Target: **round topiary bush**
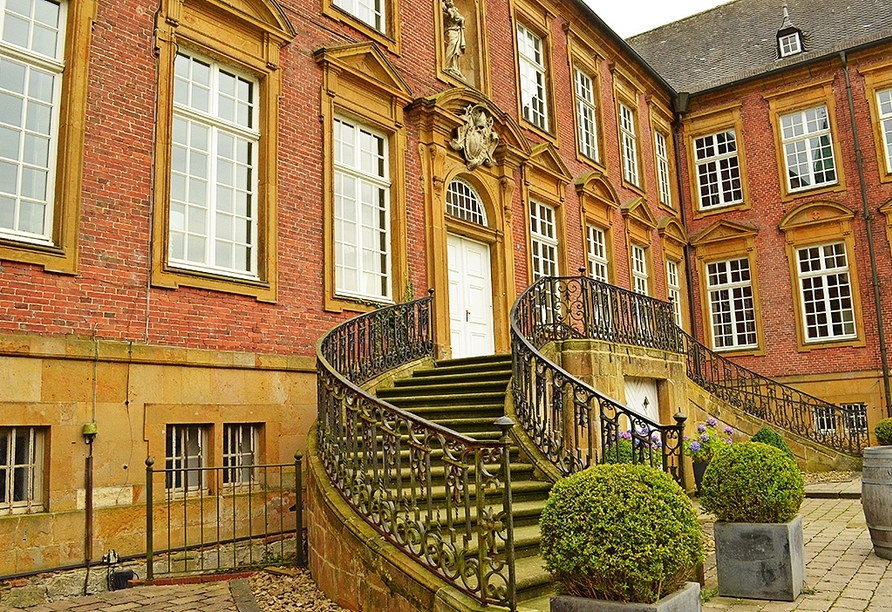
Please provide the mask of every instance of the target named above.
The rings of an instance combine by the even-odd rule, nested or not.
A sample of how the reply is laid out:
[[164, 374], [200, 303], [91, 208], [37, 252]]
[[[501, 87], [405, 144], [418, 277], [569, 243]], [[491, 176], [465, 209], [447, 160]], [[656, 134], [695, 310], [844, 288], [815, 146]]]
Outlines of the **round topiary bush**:
[[784, 439], [774, 430], [770, 427], [766, 426], [760, 429], [751, 439], [752, 442], [759, 442], [770, 445], [783, 451], [789, 457], [795, 460], [795, 456], [794, 454]]
[[780, 449], [758, 442], [749, 442], [732, 446], [713, 459], [704, 474], [699, 500], [702, 508], [716, 515], [718, 521], [760, 523], [784, 523], [794, 518], [804, 498], [804, 488], [802, 475], [794, 460], [785, 455]]
[[552, 489], [540, 520], [542, 554], [546, 566], [568, 595], [614, 601], [652, 603], [683, 586], [704, 557], [702, 531], [689, 498], [670, 476], [650, 466], [623, 464], [594, 466], [558, 482]]
[[879, 445], [892, 445], [892, 418], [886, 418], [878, 422], [874, 428], [874, 432], [877, 438]]

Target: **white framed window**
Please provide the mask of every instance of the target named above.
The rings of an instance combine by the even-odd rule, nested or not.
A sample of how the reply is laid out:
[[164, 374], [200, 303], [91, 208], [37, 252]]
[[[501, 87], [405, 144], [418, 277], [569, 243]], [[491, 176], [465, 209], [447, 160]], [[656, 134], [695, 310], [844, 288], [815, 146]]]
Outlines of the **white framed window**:
[[174, 105], [170, 178], [169, 263], [178, 267], [252, 279], [257, 279], [258, 224], [257, 203], [257, 154], [259, 137], [256, 80], [240, 74], [213, 61], [180, 51], [175, 58]]
[[332, 4], [347, 13], [355, 17], [380, 32], [386, 33], [385, 6], [385, 0], [333, 0]]
[[840, 242], [825, 245], [800, 248], [796, 250], [797, 265], [804, 322], [806, 343], [856, 337], [854, 309], [845, 244]]
[[462, 179], [456, 178], [448, 186], [446, 196], [446, 212], [453, 216], [485, 227], [487, 224], [484, 206], [476, 190], [468, 183]]
[[519, 73], [522, 112], [523, 118], [546, 132], [549, 128], [546, 90], [547, 84], [547, 74], [544, 55], [542, 38], [523, 25], [518, 22], [517, 27], [517, 38]]
[[720, 132], [695, 138], [694, 143], [700, 208], [705, 209], [737, 204], [743, 201], [742, 187], [735, 129], [730, 129]]
[[846, 433], [865, 434], [868, 432], [867, 412], [867, 404], [863, 402], [857, 402], [853, 403], [844, 403], [840, 404], [841, 408], [847, 411], [845, 426]]
[[644, 295], [649, 295], [649, 274], [647, 264], [645, 249], [637, 245], [631, 245], [632, 272], [633, 289], [636, 293]]
[[0, 0], [0, 236], [37, 244], [52, 243], [55, 172], [58, 145], [59, 117], [67, 4], [43, 0]]
[[672, 311], [673, 321], [677, 326], [681, 327], [682, 323], [681, 302], [680, 279], [679, 281], [678, 263], [672, 260], [666, 260], [667, 280], [667, 291]]
[[637, 152], [637, 132], [634, 112], [631, 108], [620, 102], [619, 106], [620, 128], [620, 140], [623, 165], [623, 176], [626, 181], [636, 186], [640, 186], [639, 181], [638, 159]]
[[892, 173], [892, 89], [887, 89], [876, 93], [877, 99], [877, 105], [879, 116], [885, 154], [886, 168], [887, 172]]
[[336, 293], [341, 295], [384, 300], [391, 300], [390, 191], [388, 141], [386, 136], [356, 122], [342, 118], [334, 118], [334, 165], [335, 277]]
[[592, 225], [587, 225], [587, 250], [588, 272], [591, 277], [597, 280], [605, 283], [609, 282], [609, 265], [605, 232], [601, 229]]
[[791, 192], [836, 183], [837, 179], [830, 127], [830, 122], [826, 106], [821, 106], [783, 115], [780, 119], [788, 188]]
[[837, 420], [835, 412], [831, 408], [815, 407], [813, 410], [814, 425], [816, 432], [825, 434], [834, 433], [837, 431]]
[[202, 490], [205, 486], [205, 476], [202, 468], [206, 467], [205, 449], [206, 445], [206, 427], [197, 425], [166, 425], [166, 489], [188, 492]]
[[594, 81], [588, 74], [578, 68], [574, 68], [575, 82], [576, 108], [577, 134], [578, 147], [581, 154], [596, 162], [600, 161], [597, 141], [597, 126]]
[[543, 277], [558, 276], [558, 243], [554, 208], [546, 204], [530, 200], [531, 257], [532, 263], [532, 280], [536, 281]]
[[248, 484], [255, 480], [254, 466], [258, 464], [259, 426], [254, 424], [224, 424], [223, 433], [223, 483], [229, 485], [237, 485]]
[[667, 140], [666, 136], [662, 132], [656, 131], [654, 133], [658, 183], [660, 202], [668, 206], [672, 206], [670, 173], [670, 169]]
[[757, 337], [752, 283], [748, 258], [737, 259], [715, 262], [707, 264], [707, 284], [709, 299], [710, 317], [714, 349], [721, 350], [757, 347]]
[[0, 427], [0, 515], [37, 512], [43, 511], [44, 463], [44, 445], [45, 433], [44, 428], [21, 426]]
[[781, 57], [787, 57], [801, 52], [802, 50], [800, 36], [799, 32], [794, 32], [777, 38]]

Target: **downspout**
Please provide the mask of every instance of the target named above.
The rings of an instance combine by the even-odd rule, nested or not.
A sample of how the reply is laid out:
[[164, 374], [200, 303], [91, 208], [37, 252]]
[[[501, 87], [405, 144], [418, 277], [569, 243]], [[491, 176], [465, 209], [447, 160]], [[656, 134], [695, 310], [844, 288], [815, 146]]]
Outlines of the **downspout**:
[[886, 417], [892, 417], [892, 398], [890, 398], [890, 380], [887, 349], [885, 341], [880, 285], [873, 239], [872, 225], [873, 217], [869, 204], [863, 164], [863, 158], [860, 145], [846, 51], [840, 51], [840, 57], [845, 77], [847, 97], [859, 178], [861, 197], [865, 222], [871, 270], [871, 279], [874, 296], [884, 389]]
[[[673, 108], [675, 115], [675, 119], [673, 127], [674, 151], [675, 170], [679, 196], [679, 207], [682, 225], [687, 229], [687, 221], [684, 182], [681, 166], [681, 134], [682, 116], [687, 112], [690, 96], [689, 92], [678, 92], [673, 100]], [[696, 338], [697, 334], [694, 300], [692, 268], [690, 264], [691, 256], [690, 245], [686, 242], [683, 247], [687, 299], [689, 304], [689, 323], [692, 336]]]

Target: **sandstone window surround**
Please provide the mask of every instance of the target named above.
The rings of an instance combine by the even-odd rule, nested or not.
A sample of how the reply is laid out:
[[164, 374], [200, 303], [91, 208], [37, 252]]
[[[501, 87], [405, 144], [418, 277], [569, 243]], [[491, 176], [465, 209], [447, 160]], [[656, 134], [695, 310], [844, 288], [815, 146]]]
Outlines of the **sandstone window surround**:
[[620, 208], [625, 224], [625, 235], [630, 278], [630, 289], [642, 295], [655, 296], [653, 252], [651, 245], [657, 223], [645, 199], [639, 196]]
[[255, 472], [254, 467], [262, 462], [260, 458], [260, 445], [262, 425], [253, 423], [226, 423], [223, 428], [223, 484], [231, 486], [248, 485], [255, 481]]
[[623, 180], [636, 187], [641, 188], [641, 183], [638, 158], [638, 143], [636, 114], [632, 107], [622, 102], [618, 102], [618, 109], [620, 142], [623, 170]]
[[77, 272], [77, 241], [84, 147], [84, 124], [92, 18], [97, 10], [95, 0], [70, 0], [66, 2], [0, 0], [0, 259], [38, 264], [50, 271], [73, 274]]
[[853, 212], [838, 203], [826, 201], [814, 201], [800, 205], [786, 215], [779, 225], [785, 236], [785, 246], [789, 263], [794, 315], [796, 321], [798, 350], [803, 351], [839, 346], [865, 346], [865, 340], [852, 226]]
[[534, 282], [542, 278], [559, 275], [559, 261], [558, 256], [559, 246], [554, 207], [535, 200], [529, 200], [531, 279]]
[[665, 266], [667, 299], [671, 301], [674, 320], [679, 327], [686, 329], [689, 315], [687, 301], [685, 267], [685, 247], [688, 242], [687, 234], [676, 215], [667, 215], [658, 222], [658, 229]]
[[586, 245], [589, 276], [608, 283], [614, 282], [615, 275], [614, 264], [615, 259], [613, 226], [615, 213], [618, 209], [618, 197], [613, 186], [601, 171], [595, 170], [579, 177], [574, 184], [580, 204], [583, 238]]
[[0, 516], [4, 515], [42, 512], [44, 508], [44, 465], [44, 445], [47, 428], [22, 426], [0, 427]]
[[522, 197], [526, 203], [528, 212], [527, 231], [527, 243], [529, 247], [528, 270], [529, 283], [547, 276], [560, 276], [566, 273], [568, 263], [564, 200], [566, 189], [572, 178], [552, 143], [544, 143], [532, 148], [529, 162], [523, 166]]
[[880, 63], [860, 68], [859, 71], [863, 76], [865, 84], [865, 94], [871, 114], [871, 130], [875, 144], [878, 166], [879, 179], [883, 182], [892, 182], [892, 61], [886, 60]]
[[579, 153], [589, 160], [600, 163], [599, 143], [598, 108], [596, 101], [596, 80], [588, 73], [577, 66], [574, 70], [574, 74], [576, 109], [577, 143]]
[[589, 276], [597, 280], [605, 283], [609, 282], [609, 262], [606, 236], [604, 230], [592, 224], [586, 224], [586, 237], [588, 272]]
[[634, 292], [643, 295], [650, 295], [650, 276], [647, 258], [647, 247], [635, 244], [632, 244], [630, 248], [631, 258], [631, 264], [632, 288]]
[[398, 55], [401, 53], [400, 16], [400, 0], [322, 0], [322, 8], [323, 14], [334, 20], [347, 24], [381, 46]]
[[156, 133], [152, 267], [152, 285], [169, 288], [186, 286], [251, 296], [262, 302], [277, 301], [277, 136], [281, 75], [278, 52], [294, 35], [294, 30], [275, 0], [236, 0], [223, 6], [204, 0], [186, 3], [181, 0], [164, 0], [156, 22], [155, 41], [158, 51], [158, 114]]
[[320, 49], [313, 55], [324, 70], [321, 109], [323, 141], [324, 283], [326, 310], [338, 312], [345, 310], [365, 312], [379, 304], [398, 302], [415, 296], [406, 295], [408, 280], [405, 181], [395, 178], [405, 176], [406, 137], [402, 110], [412, 99], [410, 90], [391, 63], [374, 43], [367, 42]]
[[659, 199], [660, 203], [670, 208], [673, 208], [672, 195], [672, 186], [670, 166], [669, 149], [668, 143], [669, 139], [666, 132], [654, 130], [655, 158], [657, 179], [659, 190]]
[[555, 16], [546, 7], [535, 0], [518, 0], [513, 3], [512, 19], [514, 26], [514, 47], [516, 60], [518, 117], [523, 127], [529, 128], [553, 142], [557, 141], [557, 130], [554, 109], [554, 77], [553, 72], [551, 27]]
[[681, 290], [679, 271], [679, 262], [667, 258], [666, 263], [666, 272], [667, 296], [671, 305], [674, 323], [678, 326], [682, 328]]

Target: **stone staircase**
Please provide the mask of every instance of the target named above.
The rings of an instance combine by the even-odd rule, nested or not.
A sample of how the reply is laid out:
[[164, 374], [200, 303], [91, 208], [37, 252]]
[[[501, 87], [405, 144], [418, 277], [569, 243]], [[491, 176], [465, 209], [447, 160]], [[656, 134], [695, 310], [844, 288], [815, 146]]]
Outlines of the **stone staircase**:
[[[478, 440], [495, 441], [502, 435], [493, 422], [503, 415], [507, 389], [512, 373], [512, 364], [510, 354], [439, 361], [433, 368], [415, 370], [411, 377], [395, 381], [394, 386], [377, 390], [377, 397], [414, 414]], [[538, 521], [546, 499], [553, 483], [536, 475], [533, 464], [522, 457], [516, 445], [510, 448], [511, 486], [513, 505], [516, 579], [518, 610], [548, 610], [548, 598], [554, 587], [539, 555], [540, 538]], [[432, 465], [431, 470], [442, 469], [441, 465]]]

